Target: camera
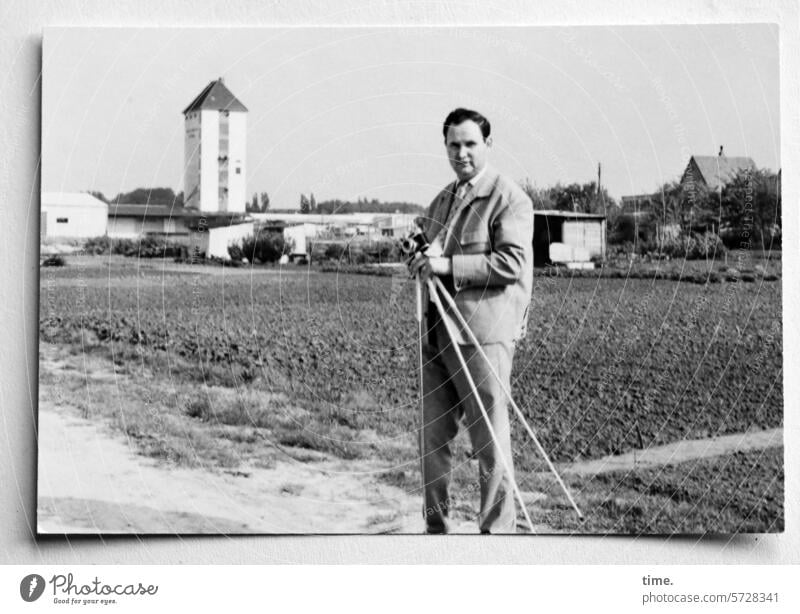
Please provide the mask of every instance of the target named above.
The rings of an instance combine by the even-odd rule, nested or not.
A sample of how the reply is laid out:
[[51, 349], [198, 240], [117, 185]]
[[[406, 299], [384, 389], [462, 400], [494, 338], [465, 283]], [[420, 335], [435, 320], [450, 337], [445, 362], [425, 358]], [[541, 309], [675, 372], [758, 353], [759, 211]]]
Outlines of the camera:
[[413, 257], [417, 252], [425, 252], [429, 246], [429, 243], [422, 229], [418, 227], [399, 241], [399, 247], [402, 254], [409, 258]]

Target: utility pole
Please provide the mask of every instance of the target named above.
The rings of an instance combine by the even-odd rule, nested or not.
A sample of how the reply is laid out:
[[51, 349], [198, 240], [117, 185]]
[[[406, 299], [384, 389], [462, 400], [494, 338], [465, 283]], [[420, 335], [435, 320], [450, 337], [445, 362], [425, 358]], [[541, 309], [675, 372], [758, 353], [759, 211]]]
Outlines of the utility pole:
[[[600, 201], [602, 199], [601, 184], [601, 164], [602, 163], [598, 162], [597, 175], [597, 196], [596, 201]], [[602, 203], [603, 208], [605, 208], [605, 202]]]
[[598, 196], [601, 192], [601, 164], [602, 163], [598, 162], [597, 179], [597, 190]]

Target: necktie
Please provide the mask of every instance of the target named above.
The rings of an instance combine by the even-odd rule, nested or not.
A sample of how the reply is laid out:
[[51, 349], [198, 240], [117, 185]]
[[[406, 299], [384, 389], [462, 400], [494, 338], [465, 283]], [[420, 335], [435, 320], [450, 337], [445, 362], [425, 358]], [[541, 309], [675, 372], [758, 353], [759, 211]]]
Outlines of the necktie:
[[460, 210], [463, 205], [464, 200], [469, 189], [470, 185], [467, 181], [465, 181], [458, 184], [456, 188], [454, 200], [451, 206], [444, 226], [447, 228], [458, 210]]

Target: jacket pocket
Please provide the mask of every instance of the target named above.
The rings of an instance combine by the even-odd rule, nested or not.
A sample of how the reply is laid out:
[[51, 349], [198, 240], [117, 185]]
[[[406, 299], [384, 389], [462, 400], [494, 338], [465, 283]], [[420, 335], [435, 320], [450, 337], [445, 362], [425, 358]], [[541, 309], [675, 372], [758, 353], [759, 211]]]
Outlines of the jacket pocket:
[[480, 231], [463, 232], [460, 237], [460, 244], [465, 245], [479, 243], [489, 244], [489, 237], [485, 231], [479, 230]]
[[464, 243], [460, 245], [456, 253], [465, 255], [478, 254], [489, 254], [491, 251], [491, 244], [487, 241]]

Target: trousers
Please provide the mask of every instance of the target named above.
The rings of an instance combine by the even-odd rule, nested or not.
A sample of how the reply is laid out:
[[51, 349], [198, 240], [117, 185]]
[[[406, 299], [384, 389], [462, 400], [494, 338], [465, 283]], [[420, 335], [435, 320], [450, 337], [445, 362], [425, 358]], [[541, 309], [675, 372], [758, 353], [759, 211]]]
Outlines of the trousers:
[[[513, 473], [508, 408], [508, 401], [500, 385], [474, 345], [459, 345], [498, 440], [494, 441], [462, 369], [454, 348], [443, 327], [437, 326], [436, 332], [423, 347], [423, 424], [420, 437], [420, 452], [424, 484], [423, 515], [428, 533], [446, 533], [450, 531], [449, 512], [454, 502], [449, 492], [452, 457], [451, 445], [457, 434], [460, 421], [464, 421], [479, 468], [480, 510], [477, 518], [481, 533], [514, 533], [516, 526], [516, 512], [512, 486]], [[490, 343], [481, 347], [509, 391], [514, 343]], [[506, 473], [501, 456], [505, 457], [512, 474]]]

